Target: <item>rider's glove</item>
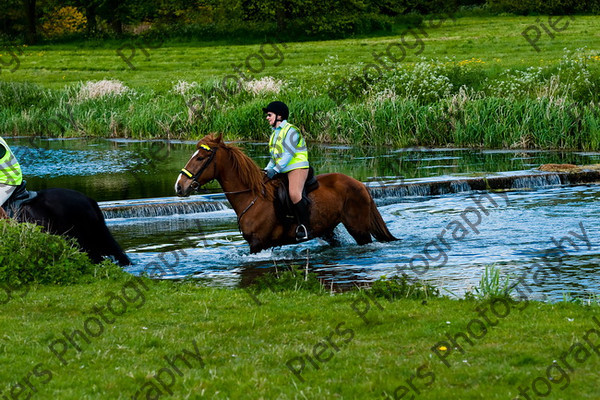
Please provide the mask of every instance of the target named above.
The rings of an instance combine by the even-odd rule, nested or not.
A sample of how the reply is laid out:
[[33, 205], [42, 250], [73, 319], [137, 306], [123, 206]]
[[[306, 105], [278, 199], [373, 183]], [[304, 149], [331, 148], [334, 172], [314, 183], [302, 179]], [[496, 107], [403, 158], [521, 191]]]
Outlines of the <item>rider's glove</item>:
[[269, 179], [272, 179], [277, 173], [277, 171], [273, 168], [267, 168], [269, 169], [265, 169], [266, 174]]

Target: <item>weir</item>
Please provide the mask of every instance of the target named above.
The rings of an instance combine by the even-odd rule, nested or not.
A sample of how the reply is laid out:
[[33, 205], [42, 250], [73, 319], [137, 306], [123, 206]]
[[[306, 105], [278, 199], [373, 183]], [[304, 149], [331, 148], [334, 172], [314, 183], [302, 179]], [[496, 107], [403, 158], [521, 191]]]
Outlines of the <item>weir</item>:
[[188, 198], [168, 197], [117, 201], [103, 202], [98, 203], [104, 215], [105, 219], [128, 218], [146, 218], [153, 217], [211, 212], [229, 209], [231, 208], [224, 195], [222, 200], [218, 199], [219, 195], [212, 198], [208, 196], [193, 196]]
[[565, 185], [573, 185], [600, 182], [600, 170], [579, 170], [572, 172], [533, 172], [529, 171], [508, 173], [504, 175], [477, 177], [454, 178], [397, 184], [387, 184], [379, 186], [369, 185], [369, 189], [374, 199], [384, 199], [390, 197], [411, 197], [430, 196], [464, 192], [477, 191], [522, 189], [529, 189]]
[[[476, 191], [503, 190], [518, 189], [522, 190], [565, 185], [573, 185], [600, 182], [600, 170], [588, 169], [580, 169], [567, 172], [517, 171], [493, 176], [473, 177], [450, 177], [442, 179], [434, 179], [430, 178], [425, 181], [398, 183], [389, 183], [376, 186], [372, 182], [366, 183], [373, 198], [380, 204], [388, 199], [394, 199], [406, 197], [422, 197]], [[127, 218], [146, 218], [164, 216], [203, 213], [231, 209], [231, 207], [223, 194], [212, 194], [185, 198], [171, 197], [104, 202], [98, 203], [106, 219]]]

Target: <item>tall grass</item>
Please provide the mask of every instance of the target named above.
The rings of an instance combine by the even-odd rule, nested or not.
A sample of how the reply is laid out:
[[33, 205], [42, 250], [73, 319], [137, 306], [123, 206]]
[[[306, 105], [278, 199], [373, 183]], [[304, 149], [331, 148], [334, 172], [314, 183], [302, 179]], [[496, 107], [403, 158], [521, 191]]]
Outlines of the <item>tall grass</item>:
[[473, 296], [481, 300], [509, 297], [512, 291], [508, 277], [501, 278], [500, 273], [500, 269], [492, 265], [490, 266], [486, 266], [485, 270], [480, 280], [478, 287], [475, 287]]
[[0, 82], [0, 132], [4, 135], [79, 136], [147, 138], [197, 138], [211, 132], [224, 132], [228, 138], [265, 139], [268, 129], [260, 108], [277, 97], [290, 105], [292, 122], [300, 126], [310, 140], [344, 143], [405, 146], [467, 146], [501, 148], [563, 148], [600, 150], [600, 61], [583, 50], [577, 53], [568, 52], [557, 65], [508, 71], [494, 75], [478, 60], [421, 62], [390, 71], [376, 79], [365, 79], [350, 70], [344, 76], [330, 75], [325, 82], [299, 84], [289, 81], [276, 85], [253, 81], [238, 87], [234, 85], [223, 88], [216, 82], [180, 82], [169, 90], [158, 92], [147, 89], [123, 88], [119, 82], [101, 83], [120, 89], [111, 94], [110, 89], [97, 96], [89, 96], [91, 82], [51, 90], [28, 84]]

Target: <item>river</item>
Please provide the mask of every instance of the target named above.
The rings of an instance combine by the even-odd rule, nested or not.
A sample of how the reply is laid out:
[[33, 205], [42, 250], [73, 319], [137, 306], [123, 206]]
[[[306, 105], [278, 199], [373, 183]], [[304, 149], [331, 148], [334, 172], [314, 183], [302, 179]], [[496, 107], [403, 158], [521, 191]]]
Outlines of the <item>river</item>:
[[[109, 228], [134, 262], [128, 271], [139, 273], [159, 256], [178, 250], [180, 258], [173, 274], [169, 273], [165, 278], [195, 277], [210, 285], [235, 286], [246, 283], [256, 274], [293, 265], [306, 266], [320, 276], [328, 287], [347, 287], [366, 284], [383, 275], [390, 276], [403, 272], [412, 277], [425, 280], [441, 288], [444, 294], [460, 297], [477, 286], [487, 266], [494, 266], [515, 283], [520, 278], [530, 298], [554, 301], [569, 297], [595, 299], [600, 293], [600, 283], [597, 278], [600, 267], [598, 200], [600, 187], [595, 185], [561, 186], [551, 182], [492, 193], [476, 202], [485, 192], [463, 192], [432, 196], [425, 193], [385, 193], [386, 185], [401, 182], [408, 183], [521, 173], [533, 170], [543, 163], [591, 164], [600, 162], [600, 153], [510, 150], [437, 149], [402, 149], [314, 144], [308, 147], [316, 173], [337, 172], [348, 174], [374, 187], [384, 187], [383, 194], [375, 200], [389, 228], [400, 241], [357, 246], [342, 226], [336, 230], [343, 246], [333, 247], [319, 240], [274, 249], [252, 255], [237, 228], [236, 218], [216, 184], [209, 185], [207, 195], [194, 195], [191, 202], [174, 198], [173, 186], [179, 171], [194, 151], [194, 141], [140, 141], [120, 139], [62, 139], [19, 138], [8, 140], [20, 161], [31, 191], [55, 186], [78, 190], [98, 200], [104, 210], [120, 205], [138, 212], [106, 213]], [[267, 164], [266, 143], [238, 143], [261, 167]], [[458, 222], [468, 230], [456, 232]]]

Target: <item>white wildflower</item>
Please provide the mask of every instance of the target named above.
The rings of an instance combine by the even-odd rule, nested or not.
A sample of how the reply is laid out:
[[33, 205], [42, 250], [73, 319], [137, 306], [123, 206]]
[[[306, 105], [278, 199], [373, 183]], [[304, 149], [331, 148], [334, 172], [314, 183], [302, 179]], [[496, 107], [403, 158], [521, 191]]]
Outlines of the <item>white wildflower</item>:
[[256, 80], [252, 80], [247, 82], [243, 82], [243, 88], [248, 92], [252, 93], [256, 95], [267, 93], [279, 94], [281, 90], [285, 85], [282, 80], [277, 80], [272, 77], [267, 76]]
[[198, 82], [193, 82], [189, 83], [186, 81], [180, 80], [173, 86], [172, 90], [173, 92], [181, 95], [184, 96], [192, 89], [197, 87], [198, 86]]
[[78, 100], [82, 101], [86, 100], [99, 98], [110, 95], [115, 96], [119, 96], [131, 90], [121, 82], [116, 80], [102, 80], [100, 81], [89, 81], [82, 85], [77, 96]]

